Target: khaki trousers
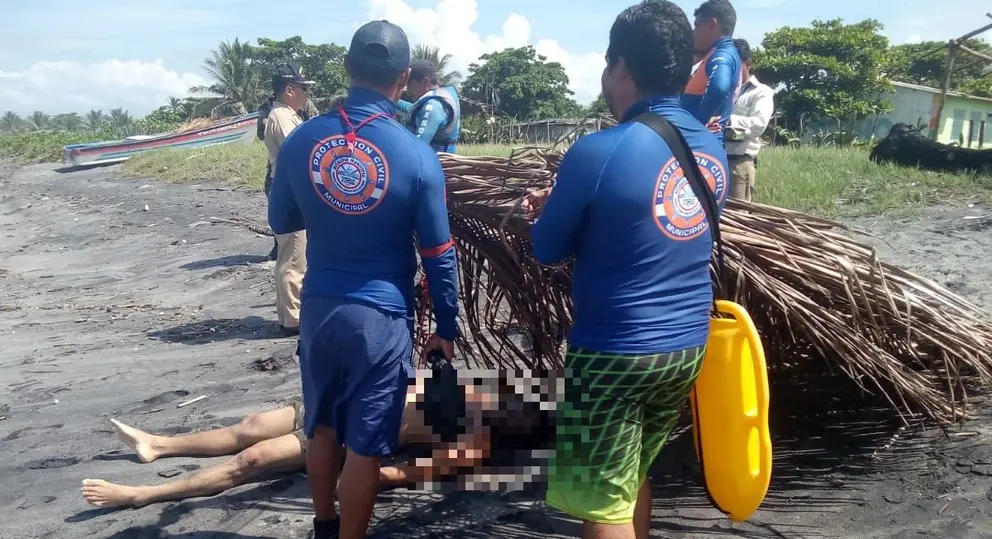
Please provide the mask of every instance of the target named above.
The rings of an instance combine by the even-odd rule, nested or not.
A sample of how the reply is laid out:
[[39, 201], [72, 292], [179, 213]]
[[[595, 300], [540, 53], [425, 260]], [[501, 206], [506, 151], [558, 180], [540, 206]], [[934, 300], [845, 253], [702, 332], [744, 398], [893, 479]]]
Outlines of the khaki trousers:
[[276, 304], [278, 323], [282, 326], [288, 328], [299, 328], [300, 298], [302, 283], [306, 270], [306, 231], [300, 231], [294, 233], [277, 235], [276, 240], [278, 248], [275, 271]]
[[729, 163], [731, 170], [731, 179], [729, 193], [730, 197], [746, 201], [752, 201], [755, 186], [756, 170], [754, 159], [729, 156]]

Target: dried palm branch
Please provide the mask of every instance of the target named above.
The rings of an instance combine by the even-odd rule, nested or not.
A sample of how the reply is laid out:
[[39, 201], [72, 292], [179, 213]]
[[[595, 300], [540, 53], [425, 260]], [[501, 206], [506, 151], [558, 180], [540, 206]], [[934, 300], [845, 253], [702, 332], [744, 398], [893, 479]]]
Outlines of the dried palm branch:
[[[944, 423], [965, 417], [965, 393], [992, 382], [992, 328], [982, 310], [933, 282], [878, 260], [874, 250], [848, 237], [857, 232], [837, 223], [771, 206], [729, 200], [720, 220], [730, 281], [725, 288], [748, 309], [762, 336], [773, 384], [776, 377], [815, 365], [842, 371], [864, 390], [883, 397], [901, 414], [921, 414]], [[571, 323], [571, 266], [549, 267], [538, 264], [531, 253], [530, 222], [520, 212], [520, 200], [529, 189], [550, 186], [563, 152], [540, 148], [521, 148], [507, 158], [441, 155], [447, 179], [452, 231], [458, 247], [465, 340], [463, 348], [470, 363], [482, 367], [555, 368], [562, 364], [564, 338]]]

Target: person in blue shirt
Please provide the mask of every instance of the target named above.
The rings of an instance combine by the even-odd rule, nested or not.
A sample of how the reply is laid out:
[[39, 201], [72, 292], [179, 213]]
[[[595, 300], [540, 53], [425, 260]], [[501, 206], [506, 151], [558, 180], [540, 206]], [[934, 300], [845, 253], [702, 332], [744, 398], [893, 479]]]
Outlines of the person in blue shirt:
[[700, 67], [692, 75], [685, 89], [682, 99], [683, 106], [704, 124], [709, 124], [720, 140], [731, 116], [736, 98], [742, 83], [742, 63], [732, 39], [737, 19], [735, 10], [729, 0], [707, 0], [696, 9], [693, 34], [695, 51], [702, 56]]
[[[386, 21], [373, 21], [356, 30], [344, 63], [351, 83], [344, 105], [314, 118], [297, 128], [285, 141], [278, 156], [269, 202], [269, 223], [276, 235], [306, 229], [308, 269], [302, 287], [300, 367], [305, 411], [304, 434], [308, 440], [307, 468], [315, 510], [314, 537], [365, 538], [378, 489], [379, 458], [395, 451], [412, 365], [414, 279], [417, 268], [416, 245], [424, 266], [437, 325], [425, 351], [439, 350], [450, 359], [457, 330], [457, 289], [456, 258], [446, 210], [444, 175], [438, 158], [431, 148], [394, 120], [395, 104], [407, 83], [411, 58], [408, 40], [402, 29]], [[341, 445], [348, 450], [338, 488]], [[340, 517], [335, 508], [335, 497], [341, 505]]]
[[460, 100], [457, 90], [450, 86], [442, 87], [438, 85], [437, 70], [432, 62], [425, 60], [414, 60], [411, 65], [411, 73], [407, 88], [408, 94], [415, 100], [413, 103], [401, 100], [397, 104], [399, 110], [407, 115], [409, 129], [419, 138], [427, 142], [438, 152], [455, 153], [460, 133]]
[[533, 254], [540, 263], [550, 265], [573, 259], [573, 320], [564, 364], [566, 381], [557, 419], [557, 447], [549, 475], [548, 504], [584, 521], [583, 538], [648, 537], [651, 503], [647, 471], [667, 440], [700, 369], [708, 337], [713, 296], [710, 269], [712, 239], [706, 215], [674, 153], [657, 132], [633, 119], [648, 111], [667, 118], [685, 137], [704, 176], [722, 208], [728, 185], [727, 155], [719, 139], [680, 105], [680, 95], [692, 68], [692, 28], [683, 10], [667, 0], [646, 0], [623, 11], [612, 25], [602, 80], [604, 98], [621, 124], [578, 139], [564, 155], [553, 189], [534, 192], [524, 199], [524, 209], [537, 217], [532, 229]]

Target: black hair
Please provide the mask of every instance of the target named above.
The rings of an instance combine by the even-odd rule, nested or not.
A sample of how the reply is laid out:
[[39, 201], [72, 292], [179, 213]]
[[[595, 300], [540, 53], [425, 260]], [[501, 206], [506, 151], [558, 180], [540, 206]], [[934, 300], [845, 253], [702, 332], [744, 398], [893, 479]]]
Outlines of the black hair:
[[283, 78], [278, 78], [272, 82], [273, 92], [274, 96], [278, 97], [284, 92], [286, 88], [290, 86], [293, 82], [292, 80]]
[[[349, 62], [349, 74], [352, 79], [362, 85], [369, 86], [376, 89], [383, 89], [391, 87], [395, 85], [403, 74], [405, 70], [396, 70], [380, 66], [372, 65], [361, 62]], [[387, 52], [382, 45], [367, 45], [363, 55], [374, 59], [378, 57], [387, 58]]]
[[738, 39], [734, 39], [733, 42], [739, 54], [740, 59], [742, 64], [747, 63], [751, 58], [751, 49], [748, 42], [744, 39], [740, 38]]
[[611, 70], [619, 59], [623, 58], [638, 90], [646, 94], [680, 94], [687, 84], [693, 63], [693, 46], [692, 27], [684, 11], [674, 3], [666, 0], [644, 0], [620, 13], [611, 28], [607, 53], [607, 62]]
[[694, 12], [694, 18], [716, 19], [725, 36], [732, 36], [735, 30], [737, 19], [736, 12], [733, 6], [729, 0], [705, 0]]
[[415, 60], [411, 65], [411, 69], [410, 80], [420, 81], [427, 79], [430, 84], [438, 85], [438, 80], [436, 67], [429, 61], [423, 60]]

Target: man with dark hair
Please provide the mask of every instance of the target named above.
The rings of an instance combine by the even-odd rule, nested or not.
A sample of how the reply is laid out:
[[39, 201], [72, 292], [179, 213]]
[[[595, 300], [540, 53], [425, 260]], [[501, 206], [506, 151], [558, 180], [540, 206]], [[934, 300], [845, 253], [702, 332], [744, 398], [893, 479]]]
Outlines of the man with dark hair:
[[[414, 280], [417, 264], [415, 245], [419, 245], [438, 328], [425, 347], [452, 357], [457, 328], [457, 280], [454, 244], [449, 230], [443, 170], [433, 150], [393, 119], [397, 100], [408, 83], [411, 57], [407, 36], [401, 28], [385, 20], [364, 24], [354, 35], [344, 62], [351, 84], [343, 107], [309, 120], [287, 139], [276, 164], [269, 209], [271, 227], [278, 233], [306, 230], [309, 238], [308, 269], [303, 288], [300, 361], [305, 415], [304, 432], [308, 441], [307, 467], [315, 511], [315, 538], [332, 537], [339, 531], [342, 539], [364, 538], [378, 491], [379, 458], [395, 451], [411, 366]], [[337, 490], [341, 445], [348, 450]], [[340, 519], [335, 507], [336, 496], [341, 506]]]
[[[646, 0], [621, 12], [611, 28], [602, 81], [603, 95], [620, 125], [580, 138], [564, 155], [554, 188], [529, 194], [523, 208], [538, 217], [532, 228], [534, 256], [545, 265], [574, 258], [573, 293], [574, 318], [565, 359], [564, 391], [557, 416], [557, 446], [550, 474], [547, 502], [584, 522], [583, 538], [648, 538], [652, 497], [646, 473], [665, 443], [699, 371], [709, 333], [712, 292], [709, 267], [712, 239], [707, 216], [685, 173], [690, 164], [678, 161], [675, 151], [692, 154], [720, 206], [726, 197], [727, 155], [718, 138], [681, 106], [680, 96], [692, 69], [692, 28], [683, 10], [667, 0]], [[670, 147], [651, 124], [659, 121], [658, 115], [683, 136], [689, 147]]]
[[439, 87], [438, 82], [437, 67], [428, 60], [414, 60], [411, 65], [411, 73], [406, 92], [416, 101], [412, 103], [402, 100], [398, 101], [398, 108], [408, 116], [408, 126], [417, 137], [427, 142], [438, 152], [455, 153], [460, 133], [460, 102], [457, 90], [452, 86]]
[[[268, 163], [270, 170], [274, 170], [280, 148], [288, 135], [305, 120], [298, 111], [306, 109], [310, 89], [316, 83], [305, 78], [299, 65], [295, 63], [287, 63], [278, 66], [272, 76], [272, 88], [275, 97], [265, 123], [264, 140], [268, 153]], [[276, 234], [275, 284], [277, 320], [282, 331], [287, 337], [299, 334], [300, 293], [306, 269], [306, 235], [304, 231], [295, 231], [285, 234]], [[267, 196], [271, 189], [271, 183], [266, 190]]]
[[751, 51], [748, 42], [743, 39], [735, 39], [734, 43], [739, 53], [743, 65], [742, 74], [743, 85], [735, 104], [733, 113], [725, 130], [725, 142], [728, 153], [731, 178], [729, 196], [748, 201], [752, 201], [756, 180], [757, 157], [762, 144], [761, 137], [771, 120], [774, 110], [774, 90], [761, 82], [751, 71]]
[[715, 129], [719, 138], [723, 137], [722, 129], [726, 126], [733, 109], [733, 105], [741, 83], [741, 63], [732, 39], [736, 23], [736, 13], [729, 0], [707, 0], [694, 11], [695, 20], [693, 32], [694, 50], [702, 55], [700, 68], [694, 72], [685, 89], [682, 100], [684, 107], [704, 124], [716, 124]]

